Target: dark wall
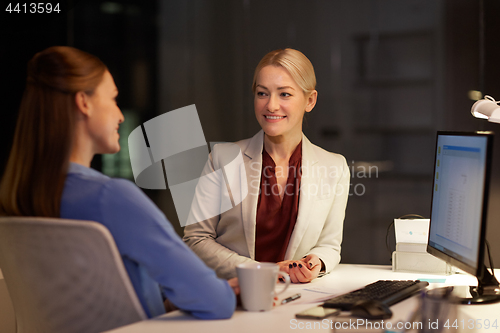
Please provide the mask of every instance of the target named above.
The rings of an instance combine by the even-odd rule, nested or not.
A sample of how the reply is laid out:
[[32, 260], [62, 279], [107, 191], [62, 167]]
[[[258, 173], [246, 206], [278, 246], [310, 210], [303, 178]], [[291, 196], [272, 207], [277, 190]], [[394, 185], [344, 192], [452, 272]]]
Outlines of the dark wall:
[[445, 90], [445, 111], [443, 129], [476, 131], [481, 130], [489, 130], [497, 133], [494, 142], [493, 167], [489, 201], [487, 238], [491, 246], [493, 259], [500, 257], [500, 243], [495, 241], [500, 235], [500, 124], [490, 123], [484, 120], [474, 118], [470, 116], [470, 108], [473, 102], [469, 98], [467, 93], [471, 90], [478, 90], [497, 99], [500, 99], [500, 66], [498, 61], [500, 57], [500, 23], [496, 16], [500, 11], [500, 2], [492, 0], [476, 1], [459, 0], [460, 1], [446, 1], [445, 33], [446, 49], [445, 60], [446, 66], [444, 86]]
[[[481, 90], [500, 100], [499, 25], [500, 2], [495, 0], [389, 1], [362, 0], [266, 1], [203, 0], [171, 1], [91, 1], [64, 1], [63, 12], [56, 16], [26, 16], [7, 14], [0, 7], [0, 52], [2, 88], [0, 92], [0, 139], [0, 171], [2, 171], [11, 145], [17, 111], [24, 87], [26, 62], [37, 52], [51, 45], [71, 45], [97, 55], [108, 65], [120, 90], [119, 105], [141, 123], [161, 113], [196, 102], [207, 141], [232, 141], [250, 136], [259, 128], [254, 119], [250, 89], [253, 69], [262, 55], [275, 48], [296, 47], [310, 57], [315, 66], [318, 79], [319, 102], [305, 124], [305, 133], [315, 143], [328, 150], [343, 153], [353, 168], [357, 162], [389, 162], [390, 167], [375, 179], [353, 178], [353, 182], [366, 186], [366, 195], [350, 198], [347, 211], [343, 247], [343, 261], [353, 263], [389, 263], [389, 255], [385, 248], [385, 232], [392, 219], [406, 213], [417, 213], [428, 216], [430, 206], [431, 158], [436, 130], [500, 130], [499, 125], [470, 117], [469, 90]], [[425, 63], [431, 74], [428, 78], [400, 82], [387, 80], [372, 81], [370, 75], [384, 73], [395, 63], [384, 58], [389, 51], [405, 60]], [[488, 238], [492, 240], [500, 235], [500, 164], [500, 139], [496, 137]], [[176, 214], [168, 191], [148, 192], [175, 225]], [[415, 70], [407, 64], [393, 73], [414, 75]], [[500, 257], [500, 245], [492, 241], [495, 257]], [[380, 59], [370, 53], [378, 42]], [[411, 45], [424, 45], [425, 49], [412, 52]], [[101, 168], [100, 158], [96, 158], [94, 167]]]
[[0, 92], [1, 107], [0, 112], [1, 117], [0, 124], [0, 170], [2, 174], [12, 142], [19, 104], [24, 90], [26, 77], [26, 64], [35, 53], [54, 45], [67, 45], [68, 35], [71, 31], [69, 22], [70, 7], [65, 3], [60, 14], [40, 14], [39, 16], [13, 12], [9, 13], [5, 11], [9, 2], [2, 0], [0, 10], [0, 64], [0, 77], [2, 82]]
[[[0, 172], [4, 168], [12, 142], [18, 108], [25, 85], [27, 62], [38, 52], [55, 45], [72, 46], [98, 56], [108, 67], [113, 76], [120, 92], [118, 102], [121, 110], [131, 110], [137, 115], [138, 121], [150, 119], [156, 112], [157, 80], [156, 74], [157, 34], [156, 16], [157, 8], [157, 1], [124, 1], [114, 2], [94, 0], [86, 1], [67, 0], [60, 2], [61, 13], [43, 14], [8, 13], [2, 10], [7, 6], [2, 2], [0, 21], [0, 51], [2, 87], [0, 91], [1, 107], [0, 137], [2, 141], [0, 148]], [[98, 155], [93, 162], [94, 167], [101, 169], [101, 160]]]

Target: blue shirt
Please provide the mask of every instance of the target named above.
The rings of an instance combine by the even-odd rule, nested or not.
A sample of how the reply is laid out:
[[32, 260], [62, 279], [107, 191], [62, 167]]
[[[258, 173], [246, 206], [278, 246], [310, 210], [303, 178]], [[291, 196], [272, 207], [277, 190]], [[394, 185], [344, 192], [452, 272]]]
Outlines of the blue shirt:
[[96, 221], [107, 227], [113, 236], [137, 295], [148, 317], [153, 317], [165, 313], [161, 293], [179, 308], [199, 318], [206, 319], [230, 318], [236, 306], [235, 296], [227, 281], [217, 278], [214, 272], [210, 269], [184, 244], [162, 212], [154, 204], [135, 184], [127, 180], [110, 178], [94, 170], [72, 162], [69, 167], [61, 202], [61, 218]]

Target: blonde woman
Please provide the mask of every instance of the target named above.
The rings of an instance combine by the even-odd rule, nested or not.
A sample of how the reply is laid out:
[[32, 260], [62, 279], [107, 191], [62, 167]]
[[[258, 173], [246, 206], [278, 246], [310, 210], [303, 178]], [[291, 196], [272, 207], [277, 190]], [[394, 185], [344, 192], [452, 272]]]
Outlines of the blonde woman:
[[[186, 226], [184, 240], [219, 276], [227, 279], [235, 276], [235, 266], [241, 263], [256, 261], [279, 263], [280, 270], [288, 272], [293, 283], [308, 282], [322, 274], [328, 273], [339, 263], [344, 215], [348, 197], [349, 171], [344, 156], [328, 152], [310, 142], [301, 131], [305, 113], [312, 111], [317, 101], [316, 80], [313, 66], [307, 57], [295, 49], [273, 50], [263, 57], [256, 68], [253, 81], [254, 105], [256, 118], [262, 129], [253, 137], [236, 143], [242, 153], [245, 169], [248, 194], [241, 203], [217, 216], [205, 219], [193, 209], [191, 213], [198, 222]], [[215, 146], [205, 167], [204, 174], [209, 174], [221, 168], [231, 148], [224, 144]], [[193, 207], [198, 207], [204, 193], [204, 189], [198, 186]]]

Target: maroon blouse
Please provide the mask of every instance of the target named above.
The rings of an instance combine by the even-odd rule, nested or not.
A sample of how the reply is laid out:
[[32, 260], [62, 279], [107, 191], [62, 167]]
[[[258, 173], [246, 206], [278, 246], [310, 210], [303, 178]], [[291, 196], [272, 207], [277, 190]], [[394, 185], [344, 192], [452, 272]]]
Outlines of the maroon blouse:
[[[257, 208], [256, 221], [255, 258], [257, 261], [268, 262], [276, 262], [283, 261], [296, 221], [298, 212], [299, 194], [301, 175], [300, 171], [302, 159], [302, 142], [300, 142], [292, 154], [289, 160], [287, 183], [284, 192], [283, 199], [281, 202], [275, 171], [276, 166], [270, 155], [263, 148], [262, 157], [262, 167], [260, 191]], [[286, 170], [278, 170], [278, 172], [286, 172]]]

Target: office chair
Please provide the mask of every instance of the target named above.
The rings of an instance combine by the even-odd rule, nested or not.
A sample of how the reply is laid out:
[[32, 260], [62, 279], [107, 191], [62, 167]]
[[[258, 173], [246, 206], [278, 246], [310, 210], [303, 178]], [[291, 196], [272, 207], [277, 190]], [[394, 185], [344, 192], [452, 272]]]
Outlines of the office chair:
[[146, 319], [146, 316], [129, 278], [110, 232], [102, 225], [97, 222], [69, 220], [54, 218], [12, 217], [2, 217], [0, 221], [0, 264], [14, 308], [18, 333], [45, 332], [57, 333], [86, 332], [99, 332]]

